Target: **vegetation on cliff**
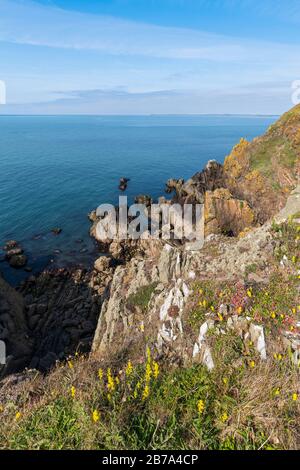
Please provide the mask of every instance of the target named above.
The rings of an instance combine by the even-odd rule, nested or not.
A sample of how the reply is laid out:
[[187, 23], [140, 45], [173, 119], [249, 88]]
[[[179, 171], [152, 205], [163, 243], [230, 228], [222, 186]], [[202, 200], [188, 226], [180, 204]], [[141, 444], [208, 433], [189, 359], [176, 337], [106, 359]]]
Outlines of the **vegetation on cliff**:
[[[122, 354], [115, 354], [110, 361], [86, 356], [76, 355], [63, 364], [59, 363], [47, 377], [33, 371], [14, 377], [14, 388], [9, 377], [0, 392], [0, 411], [1, 415], [0, 448], [5, 449], [256, 449], [298, 449], [300, 432], [300, 408], [299, 365], [291, 351], [279, 339], [282, 329], [297, 334], [296, 324], [300, 315], [299, 294], [299, 224], [291, 220], [283, 224], [273, 224], [272, 231], [275, 247], [269, 280], [246, 289], [241, 285], [219, 280], [193, 281], [193, 292], [185, 313], [195, 333], [209, 312], [216, 317], [215, 327], [209, 332], [208, 342], [213, 353], [214, 369], [210, 372], [206, 366], [192, 361], [188, 364], [172, 363], [147, 345], [152, 342], [148, 331], [143, 331], [143, 341], [139, 349], [125, 349]], [[251, 317], [264, 326], [268, 345], [268, 359], [263, 361], [251, 340], [244, 341], [240, 335], [226, 328], [225, 315], [220, 314], [220, 306], [230, 304], [241, 321]], [[131, 304], [143, 309], [146, 316], [150, 295], [155, 295], [154, 285], [129, 297]], [[248, 276], [256, 272], [256, 266], [251, 265], [247, 271]], [[280, 262], [285, 259], [285, 266]]]

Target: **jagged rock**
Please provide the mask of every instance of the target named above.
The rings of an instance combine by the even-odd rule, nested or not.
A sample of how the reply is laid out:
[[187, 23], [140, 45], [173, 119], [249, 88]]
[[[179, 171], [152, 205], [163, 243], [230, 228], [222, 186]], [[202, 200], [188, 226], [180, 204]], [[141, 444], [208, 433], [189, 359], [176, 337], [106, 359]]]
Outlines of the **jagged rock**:
[[167, 180], [165, 191], [169, 194], [173, 192], [174, 191], [177, 193], [175, 194], [180, 194], [181, 189], [184, 184], [184, 180], [182, 179], [172, 179], [174, 178]]
[[262, 360], [266, 360], [267, 358], [266, 346], [264, 334], [264, 330], [263, 326], [259, 325], [254, 325], [256, 324], [251, 323], [249, 330], [249, 333], [252, 341], [258, 353], [259, 353]]
[[202, 324], [199, 331], [199, 335], [198, 339], [194, 345], [193, 352], [193, 358], [195, 359], [199, 357], [202, 364], [206, 366], [210, 370], [214, 370], [214, 363], [210, 347], [207, 343], [206, 338], [208, 331], [214, 327], [214, 320], [209, 320]]
[[213, 191], [216, 189], [224, 186], [223, 170], [223, 166], [214, 160], [210, 160], [207, 164], [203, 171], [197, 173], [183, 184], [178, 186], [177, 183], [177, 199], [181, 204], [188, 203], [196, 203], [200, 204], [203, 203], [206, 191]]
[[147, 195], [139, 195], [135, 197], [135, 204], [142, 204], [148, 207], [152, 204], [153, 200], [152, 200], [151, 196]]

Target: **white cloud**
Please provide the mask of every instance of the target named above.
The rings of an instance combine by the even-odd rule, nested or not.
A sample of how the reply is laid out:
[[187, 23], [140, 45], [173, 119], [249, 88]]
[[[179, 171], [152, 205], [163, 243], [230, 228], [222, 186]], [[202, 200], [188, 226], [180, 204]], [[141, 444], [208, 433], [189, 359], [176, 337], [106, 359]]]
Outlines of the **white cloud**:
[[299, 55], [299, 47], [295, 46], [243, 40], [183, 28], [163, 27], [129, 21], [107, 16], [89, 14], [63, 10], [56, 7], [38, 4], [29, 0], [25, 2], [18, 0], [0, 0], [0, 40], [15, 43], [56, 48], [94, 50], [103, 53], [122, 55], [136, 55], [159, 58], [214, 61], [223, 62], [241, 62], [271, 63], [279, 58], [286, 62]]

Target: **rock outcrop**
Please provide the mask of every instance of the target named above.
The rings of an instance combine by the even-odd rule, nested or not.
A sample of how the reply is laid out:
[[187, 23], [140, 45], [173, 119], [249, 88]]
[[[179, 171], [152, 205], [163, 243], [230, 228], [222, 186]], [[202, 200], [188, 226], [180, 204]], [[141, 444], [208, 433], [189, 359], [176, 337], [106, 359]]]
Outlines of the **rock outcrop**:
[[221, 188], [213, 191], [206, 191], [205, 196], [205, 234], [208, 235], [213, 233], [217, 234], [221, 233], [229, 235], [236, 236], [241, 232], [252, 227], [255, 220], [255, 214], [247, 202], [233, 198], [228, 189]]
[[243, 139], [234, 148], [229, 156], [224, 161], [224, 175], [226, 186], [231, 192], [234, 197], [246, 200], [255, 211], [257, 219], [261, 224], [277, 213], [284, 205], [288, 195], [295, 187], [299, 181], [300, 171], [300, 104], [280, 118], [276, 123], [269, 128], [264, 136], [254, 139], [251, 143]]

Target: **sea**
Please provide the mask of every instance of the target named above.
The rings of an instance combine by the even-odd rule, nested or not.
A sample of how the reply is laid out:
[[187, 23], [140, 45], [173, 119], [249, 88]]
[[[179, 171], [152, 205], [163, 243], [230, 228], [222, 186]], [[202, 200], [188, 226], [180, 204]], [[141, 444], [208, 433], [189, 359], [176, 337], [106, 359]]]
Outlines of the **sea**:
[[[262, 134], [276, 120], [277, 116], [186, 115], [112, 116], [8, 116], [0, 115], [0, 247], [8, 240], [13, 239], [20, 242], [29, 259], [28, 266], [33, 270], [30, 274], [21, 269], [11, 269], [4, 258], [4, 251], [0, 248], [0, 272], [11, 284], [16, 285], [29, 275], [37, 273], [46, 267], [64, 267], [79, 265], [88, 268], [95, 258], [97, 247], [89, 235], [90, 223], [86, 215], [102, 203], [117, 204], [120, 193], [118, 186], [120, 177], [130, 178], [126, 192], [130, 204], [137, 194], [150, 194], [154, 199], [164, 194], [165, 183], [170, 178], [188, 178], [203, 168], [208, 160], [213, 159], [222, 162], [237, 142], [243, 137], [250, 140]], [[50, 231], [57, 227], [62, 229], [61, 235], [55, 235]]]

